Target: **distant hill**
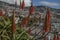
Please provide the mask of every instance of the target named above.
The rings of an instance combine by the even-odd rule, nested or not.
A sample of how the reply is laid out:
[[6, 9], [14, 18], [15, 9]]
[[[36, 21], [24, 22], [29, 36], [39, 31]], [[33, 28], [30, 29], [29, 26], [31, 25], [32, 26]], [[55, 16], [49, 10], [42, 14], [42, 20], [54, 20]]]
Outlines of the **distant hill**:
[[[13, 7], [11, 6], [15, 7], [15, 4], [11, 4], [1, 1], [0, 2], [0, 6], [3, 5], [8, 6], [10, 6]], [[39, 10], [37, 11], [41, 10], [41, 8], [45, 9], [46, 11], [46, 7], [46, 6], [41, 6], [43, 5], [39, 6], [35, 6], [35, 10]], [[60, 9], [56, 9], [56, 8], [47, 7], [48, 8], [50, 8], [51, 11], [55, 10], [57, 13], [60, 13]], [[29, 7], [25, 7], [25, 9], [29, 9]], [[16, 7], [20, 7], [18, 4]]]

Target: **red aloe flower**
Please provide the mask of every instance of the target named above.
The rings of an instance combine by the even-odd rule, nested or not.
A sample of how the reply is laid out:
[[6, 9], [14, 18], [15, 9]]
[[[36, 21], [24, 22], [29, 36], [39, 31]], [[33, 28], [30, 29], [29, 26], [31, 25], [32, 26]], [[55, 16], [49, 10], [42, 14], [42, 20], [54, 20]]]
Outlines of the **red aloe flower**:
[[60, 40], [60, 36], [57, 36], [57, 40]]
[[54, 34], [54, 39], [52, 40], [57, 40], [57, 36], [58, 35]]
[[34, 7], [32, 3], [31, 2], [31, 6], [29, 12], [30, 14], [34, 14]]
[[25, 6], [25, 4], [24, 0], [23, 0], [21, 4], [21, 9], [23, 10]]
[[15, 18], [15, 11], [14, 9], [13, 17], [12, 28], [12, 29], [13, 34], [16, 30]]
[[0, 16], [3, 16], [3, 13], [1, 9], [0, 12]]
[[51, 18], [49, 9], [48, 9], [45, 22], [45, 32], [46, 32], [50, 31], [51, 27]]
[[30, 16], [29, 14], [28, 17], [26, 17], [23, 21], [23, 27], [26, 27], [28, 23]]

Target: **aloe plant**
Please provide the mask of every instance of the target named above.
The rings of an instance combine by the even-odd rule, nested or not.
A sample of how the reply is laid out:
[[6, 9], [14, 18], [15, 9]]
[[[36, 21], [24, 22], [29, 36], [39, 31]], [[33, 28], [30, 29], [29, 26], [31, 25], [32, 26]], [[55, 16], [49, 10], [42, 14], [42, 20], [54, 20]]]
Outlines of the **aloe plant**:
[[10, 30], [11, 24], [10, 20], [3, 17], [0, 17], [0, 39], [2, 40], [6, 40], [10, 39]]
[[[0, 17], [0, 40], [11, 40], [11, 30], [12, 22], [11, 18]], [[33, 40], [33, 37], [30, 36], [26, 31], [26, 30], [19, 27], [17, 23], [16, 26], [16, 32], [14, 34], [14, 40]]]

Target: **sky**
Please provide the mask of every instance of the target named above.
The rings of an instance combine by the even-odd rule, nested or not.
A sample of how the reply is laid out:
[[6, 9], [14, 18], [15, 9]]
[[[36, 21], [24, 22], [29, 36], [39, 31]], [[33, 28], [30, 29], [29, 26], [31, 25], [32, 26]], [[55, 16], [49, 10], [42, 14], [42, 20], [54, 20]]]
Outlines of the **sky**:
[[[41, 5], [50, 7], [60, 9], [60, 0], [24, 0], [25, 2], [25, 6], [30, 6], [32, 1], [33, 3], [33, 5], [36, 6], [40, 6]], [[1, 1], [3, 1], [13, 4], [15, 3], [15, 0], [0, 0]], [[19, 5], [20, 4], [20, 0], [17, 0], [17, 4]]]
[[35, 6], [36, 5], [42, 5], [52, 7], [52, 8], [56, 8], [60, 9], [60, 0], [33, 0]]

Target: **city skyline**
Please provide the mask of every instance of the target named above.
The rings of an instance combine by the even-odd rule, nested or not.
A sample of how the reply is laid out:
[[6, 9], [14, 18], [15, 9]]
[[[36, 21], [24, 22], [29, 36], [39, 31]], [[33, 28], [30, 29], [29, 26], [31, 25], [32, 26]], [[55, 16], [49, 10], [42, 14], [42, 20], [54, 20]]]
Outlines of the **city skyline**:
[[[30, 6], [32, 1], [33, 3], [33, 5], [36, 6], [40, 6], [41, 5], [50, 7], [60, 9], [60, 3], [59, 5], [60, 0], [24, 0], [25, 2], [25, 6]], [[6, 0], [8, 1], [4, 0], [0, 0], [1, 1], [7, 2], [13, 4], [15, 4], [15, 0]], [[21, 4], [20, 3], [20, 0], [17, 0], [17, 5]]]

